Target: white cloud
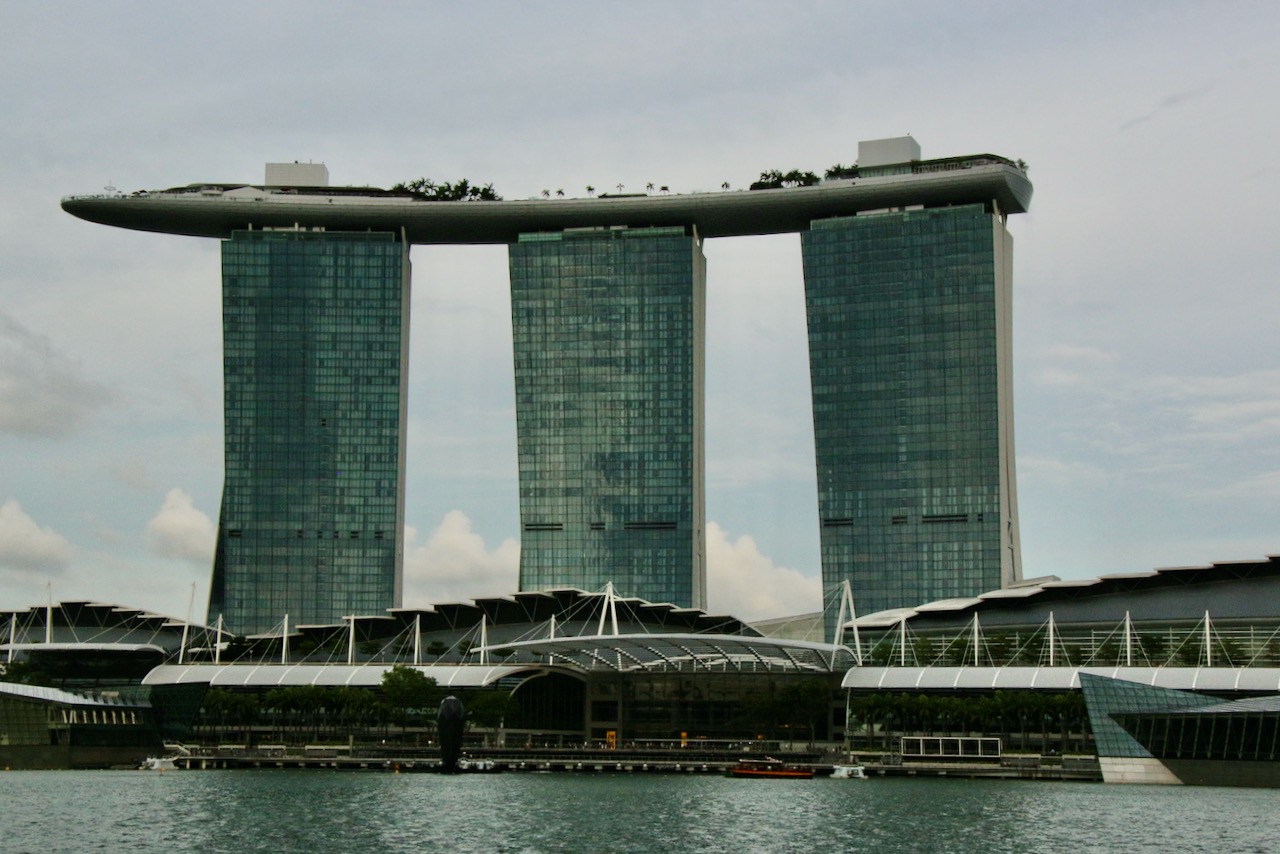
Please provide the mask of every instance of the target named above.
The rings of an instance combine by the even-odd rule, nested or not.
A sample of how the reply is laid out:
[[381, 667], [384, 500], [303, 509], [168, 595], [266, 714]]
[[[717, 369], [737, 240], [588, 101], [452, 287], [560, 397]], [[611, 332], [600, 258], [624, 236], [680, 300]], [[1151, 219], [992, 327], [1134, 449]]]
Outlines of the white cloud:
[[708, 610], [748, 620], [813, 612], [822, 609], [822, 589], [820, 579], [807, 576], [793, 568], [777, 566], [770, 557], [761, 554], [754, 539], [744, 535], [734, 541], [713, 521], [707, 524]]
[[9, 315], [0, 313], [0, 431], [19, 435], [50, 436], [64, 435], [74, 432], [90, 413], [105, 402], [107, 395], [100, 385], [84, 377], [80, 366], [58, 351], [46, 337], [33, 333]]
[[0, 567], [22, 571], [61, 574], [69, 564], [74, 553], [74, 547], [63, 537], [50, 528], [39, 526], [22, 508], [18, 501], [9, 498], [0, 508]]
[[1048, 345], [1037, 348], [1035, 356], [1042, 359], [1094, 364], [1105, 364], [1115, 361], [1115, 354], [1095, 347], [1063, 343], [1052, 345]]
[[1213, 423], [1233, 421], [1261, 421], [1274, 425], [1280, 413], [1280, 398], [1273, 399], [1235, 400], [1205, 403], [1191, 412], [1192, 420], [1205, 423]]
[[1280, 369], [1247, 370], [1233, 374], [1211, 375], [1200, 375], [1192, 374], [1159, 376], [1154, 381], [1160, 394], [1173, 398], [1220, 398], [1273, 396], [1280, 381]]
[[1093, 384], [1093, 380], [1084, 373], [1055, 367], [1040, 368], [1035, 374], [1037, 381], [1044, 386], [1054, 388], [1087, 388]]
[[216, 536], [215, 526], [208, 516], [194, 506], [192, 497], [178, 487], [168, 492], [159, 511], [148, 523], [147, 528], [152, 552], [160, 557], [175, 558], [207, 564], [211, 562]]
[[1143, 380], [1131, 379], [1128, 389], [1130, 398], [1143, 405], [1145, 415], [1153, 420], [1150, 427], [1153, 434], [1182, 449], [1187, 454], [1220, 456], [1224, 453], [1232, 453], [1242, 460], [1247, 456], [1240, 452], [1251, 448], [1254, 458], [1271, 453], [1280, 434], [1280, 370], [1244, 372], [1225, 376], [1161, 376]]
[[[510, 594], [518, 589], [519, 544], [510, 538], [491, 550], [472, 528], [470, 519], [460, 511], [449, 511], [424, 544], [415, 547], [416, 529], [406, 527], [405, 604], [409, 607]], [[748, 619], [754, 619], [815, 611], [822, 608], [821, 582], [789, 567], [777, 566], [771, 558], [760, 553], [754, 538], [745, 535], [731, 542], [727, 534], [714, 521], [707, 526], [708, 584], [709, 610]]]
[[1030, 485], [1034, 487], [1043, 485], [1099, 488], [1107, 484], [1108, 472], [1104, 469], [1089, 462], [1074, 460], [1067, 460], [1054, 457], [1026, 456], [1018, 456], [1017, 461], [1017, 476], [1019, 485]]
[[1240, 499], [1253, 502], [1272, 501], [1280, 497], [1280, 470], [1273, 469], [1243, 476], [1214, 487], [1206, 488], [1203, 492], [1204, 497], [1209, 500]]
[[460, 510], [449, 511], [423, 545], [414, 546], [418, 531], [410, 525], [405, 529], [405, 589], [404, 602], [407, 607], [419, 607], [431, 603], [455, 602], [490, 596], [508, 595], [518, 588], [519, 544], [513, 539], [506, 539], [493, 550], [489, 550], [481, 536], [472, 530], [470, 519]]
[[1076, 361], [1081, 370], [1048, 368], [1036, 374], [1040, 385], [1053, 388], [1058, 413], [1042, 424], [1022, 421], [1018, 441], [1030, 435], [1032, 450], [1019, 457], [1019, 482], [1033, 488], [1038, 480], [1045, 484], [1095, 486], [1122, 473], [1176, 472], [1184, 479], [1183, 490], [1192, 486], [1190, 469], [1198, 469], [1200, 480], [1214, 481], [1223, 475], [1224, 467], [1252, 471], [1274, 459], [1275, 440], [1280, 437], [1280, 369], [1252, 370], [1219, 375], [1150, 373], [1133, 364], [1110, 365], [1106, 355], [1091, 356], [1088, 348], [1056, 348], [1081, 351]]
[[1041, 346], [1035, 349], [1031, 372], [1037, 383], [1060, 392], [1066, 389], [1079, 389], [1085, 392], [1094, 392], [1096, 387], [1113, 381], [1113, 365], [1117, 358], [1115, 353], [1090, 346], [1062, 343]]

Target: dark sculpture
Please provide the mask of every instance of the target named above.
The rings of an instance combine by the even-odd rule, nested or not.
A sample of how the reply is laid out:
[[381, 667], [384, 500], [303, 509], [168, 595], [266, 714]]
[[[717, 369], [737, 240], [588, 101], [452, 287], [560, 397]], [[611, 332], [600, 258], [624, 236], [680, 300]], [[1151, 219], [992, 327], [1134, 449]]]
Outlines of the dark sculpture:
[[441, 747], [442, 769], [448, 773], [456, 773], [461, 750], [466, 714], [464, 704], [456, 696], [448, 696], [442, 701], [438, 712], [437, 723], [438, 734]]

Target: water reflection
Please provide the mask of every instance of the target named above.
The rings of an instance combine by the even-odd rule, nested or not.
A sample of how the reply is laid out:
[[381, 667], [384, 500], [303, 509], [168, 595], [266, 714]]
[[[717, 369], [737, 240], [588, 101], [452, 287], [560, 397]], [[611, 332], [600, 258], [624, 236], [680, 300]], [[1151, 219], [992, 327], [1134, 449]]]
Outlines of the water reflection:
[[520, 774], [454, 776], [308, 771], [218, 772], [9, 772], [2, 777], [9, 806], [0, 816], [5, 851], [107, 850], [120, 847], [210, 852], [438, 851], [443, 852], [659, 852], [972, 852], [1263, 852], [1277, 850], [1280, 828], [1275, 791], [1036, 782], [902, 779], [784, 781], [728, 779], [708, 776]]

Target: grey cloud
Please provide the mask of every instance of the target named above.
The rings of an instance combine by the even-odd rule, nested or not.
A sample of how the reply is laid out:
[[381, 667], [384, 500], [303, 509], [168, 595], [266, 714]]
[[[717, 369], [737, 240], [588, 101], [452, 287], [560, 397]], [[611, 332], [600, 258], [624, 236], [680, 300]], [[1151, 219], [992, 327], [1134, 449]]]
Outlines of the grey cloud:
[[108, 396], [104, 386], [86, 377], [80, 365], [59, 351], [47, 337], [34, 333], [9, 315], [0, 312], [0, 432], [26, 436], [64, 436], [76, 432], [89, 415], [107, 402]]

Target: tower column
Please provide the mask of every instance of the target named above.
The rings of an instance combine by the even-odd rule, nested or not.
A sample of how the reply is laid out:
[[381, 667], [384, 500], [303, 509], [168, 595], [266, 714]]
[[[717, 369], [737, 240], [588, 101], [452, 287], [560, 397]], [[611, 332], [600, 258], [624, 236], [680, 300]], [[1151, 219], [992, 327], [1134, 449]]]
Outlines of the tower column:
[[295, 230], [234, 232], [223, 244], [224, 434], [225, 479], [208, 619], [222, 617], [237, 634], [269, 631], [288, 612], [299, 623], [338, 622], [344, 615], [374, 613], [401, 603], [409, 268], [408, 246], [397, 233], [349, 233]]
[[705, 264], [698, 235], [689, 227], [589, 229], [523, 235], [510, 249], [521, 520], [520, 590], [568, 587], [597, 591], [610, 582], [621, 595], [691, 607], [705, 606], [704, 521], [704, 380]]
[[998, 213], [982, 203], [948, 208], [893, 210], [814, 221], [802, 236], [819, 503], [824, 590], [835, 591], [848, 579], [860, 614], [913, 606], [937, 599], [974, 596], [1020, 578], [1013, 463], [1011, 323], [1011, 240]]

